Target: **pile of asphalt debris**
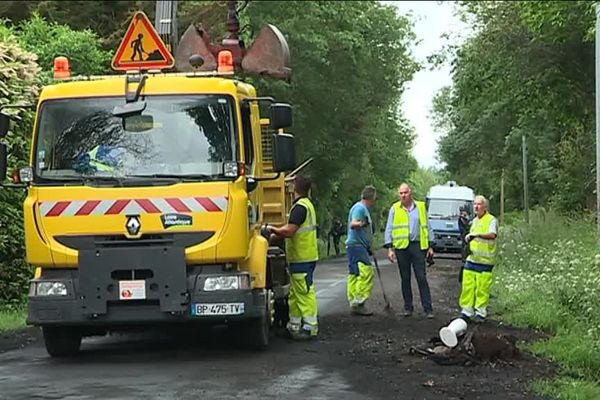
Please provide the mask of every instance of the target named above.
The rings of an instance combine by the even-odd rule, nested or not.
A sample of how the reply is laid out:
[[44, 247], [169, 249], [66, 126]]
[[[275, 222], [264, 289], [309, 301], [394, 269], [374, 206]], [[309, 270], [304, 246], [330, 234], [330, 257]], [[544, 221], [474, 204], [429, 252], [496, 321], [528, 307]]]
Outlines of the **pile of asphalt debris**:
[[465, 365], [480, 364], [488, 362], [503, 361], [508, 362], [522, 358], [520, 352], [516, 345], [517, 339], [515, 336], [492, 332], [479, 332], [480, 325], [473, 328], [467, 331], [456, 347], [448, 347], [437, 337], [430, 338], [427, 343], [419, 346], [414, 346], [409, 349], [410, 354], [426, 357], [441, 365]]

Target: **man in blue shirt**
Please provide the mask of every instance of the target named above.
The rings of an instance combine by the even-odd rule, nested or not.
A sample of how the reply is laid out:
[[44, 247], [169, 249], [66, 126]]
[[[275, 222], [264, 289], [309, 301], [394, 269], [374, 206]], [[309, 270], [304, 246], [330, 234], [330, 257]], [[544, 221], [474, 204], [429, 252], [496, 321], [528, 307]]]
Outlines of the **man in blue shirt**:
[[350, 210], [348, 215], [347, 236], [346, 244], [349, 270], [347, 292], [348, 299], [351, 309], [351, 314], [358, 315], [369, 316], [374, 313], [368, 309], [365, 304], [372, 292], [374, 274], [370, 257], [372, 254], [372, 244], [374, 229], [370, 211], [376, 203], [376, 189], [372, 186], [367, 186], [362, 190], [361, 200], [354, 204]]

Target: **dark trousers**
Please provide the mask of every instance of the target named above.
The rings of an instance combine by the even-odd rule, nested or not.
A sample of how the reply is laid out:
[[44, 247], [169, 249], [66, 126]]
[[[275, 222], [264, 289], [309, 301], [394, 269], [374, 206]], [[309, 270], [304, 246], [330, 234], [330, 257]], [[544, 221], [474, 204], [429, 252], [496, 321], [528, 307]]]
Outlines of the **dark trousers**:
[[424, 312], [428, 313], [433, 311], [430, 290], [427, 279], [425, 261], [426, 251], [420, 249], [420, 242], [410, 242], [408, 248], [400, 250], [396, 249], [396, 255], [401, 279], [402, 293], [404, 301], [404, 307], [406, 311], [414, 312], [411, 278], [411, 266], [414, 271], [420, 293], [421, 301]]
[[332, 238], [336, 255], [339, 255], [340, 251], [340, 236], [333, 235]]

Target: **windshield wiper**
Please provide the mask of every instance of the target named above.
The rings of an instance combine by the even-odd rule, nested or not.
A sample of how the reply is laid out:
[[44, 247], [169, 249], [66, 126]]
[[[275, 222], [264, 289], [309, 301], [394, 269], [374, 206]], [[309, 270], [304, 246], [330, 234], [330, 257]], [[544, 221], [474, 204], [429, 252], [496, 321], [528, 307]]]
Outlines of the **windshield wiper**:
[[115, 176], [102, 176], [92, 175], [90, 176], [86, 175], [82, 175], [82, 179], [86, 184], [92, 182], [102, 182], [117, 183], [120, 185], [118, 186], [123, 186], [124, 178]]
[[[139, 185], [151, 181], [155, 181], [155, 178], [148, 178], [140, 176], [133, 179], [123, 176], [113, 176], [91, 175], [77, 175], [73, 176], [56, 176], [50, 177], [40, 176], [42, 183], [49, 184], [55, 182], [59, 182], [67, 184], [79, 184], [83, 185], [96, 186], [95, 184], [114, 184], [114, 186], [122, 187]], [[176, 182], [177, 180], [173, 179], [169, 179], [169, 182]]]
[[41, 183], [61, 182], [66, 184], [69, 183], [81, 184], [85, 184], [85, 181], [82, 176], [52, 176], [54, 177], [39, 176], [39, 178], [42, 182]]
[[215, 176], [204, 174], [150, 174], [148, 175], [127, 175], [128, 177], [151, 178], [151, 179], [156, 178], [160, 178], [177, 179], [181, 181], [194, 181], [213, 180]]
[[166, 174], [154, 174], [150, 175], [127, 175], [123, 176], [85, 175], [61, 176], [54, 176], [50, 177], [42, 176], [39, 177], [43, 184], [50, 184], [58, 182], [66, 184], [75, 184], [95, 186], [100, 185], [112, 184], [119, 187], [147, 185], [152, 183], [157, 184], [171, 184], [179, 182], [193, 181], [212, 180], [214, 176], [202, 174], [190, 174], [186, 175]]

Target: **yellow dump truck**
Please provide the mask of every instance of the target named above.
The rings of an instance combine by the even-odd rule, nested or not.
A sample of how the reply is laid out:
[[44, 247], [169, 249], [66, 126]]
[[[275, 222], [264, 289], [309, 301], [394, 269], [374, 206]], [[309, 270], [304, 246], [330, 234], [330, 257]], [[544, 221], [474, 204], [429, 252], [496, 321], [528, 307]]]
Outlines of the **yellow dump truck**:
[[[292, 123], [292, 107], [268, 97], [258, 97], [254, 87], [230, 75], [222, 76], [217, 72], [166, 73], [133, 71], [122, 75], [65, 79], [42, 89], [36, 109], [30, 163], [16, 174], [29, 191], [23, 206], [27, 260], [36, 270], [30, 285], [28, 323], [42, 328], [47, 351], [52, 357], [77, 354], [83, 336], [134, 326], [204, 322], [224, 323], [241, 332], [235, 337], [252, 347], [263, 348], [268, 344], [270, 327], [285, 323], [288, 280], [283, 249], [270, 246], [260, 229], [262, 223], [284, 224], [289, 206], [284, 174], [295, 168], [294, 137], [282, 131]], [[6, 176], [6, 145], [0, 144], [0, 175]], [[8, 131], [8, 117], [0, 113], [0, 139]]]

